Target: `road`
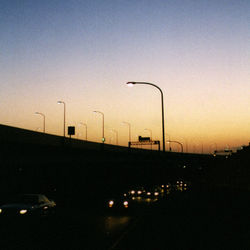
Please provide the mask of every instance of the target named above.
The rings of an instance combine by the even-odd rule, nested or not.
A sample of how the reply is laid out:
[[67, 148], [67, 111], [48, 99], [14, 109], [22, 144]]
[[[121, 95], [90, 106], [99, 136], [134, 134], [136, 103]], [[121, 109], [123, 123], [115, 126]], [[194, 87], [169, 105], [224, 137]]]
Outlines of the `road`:
[[214, 192], [200, 192], [196, 193], [191, 191], [183, 194], [178, 194], [171, 200], [163, 200], [152, 209], [152, 212], [140, 218], [129, 232], [122, 237], [112, 249], [117, 250], [129, 249], [130, 250], [146, 249], [163, 250], [168, 249], [173, 250], [192, 249], [213, 250], [232, 249], [237, 250], [246, 249], [250, 249], [250, 216], [248, 204], [250, 204], [250, 199], [246, 195], [222, 191]]
[[44, 219], [32, 221], [12, 221], [8, 223], [1, 224], [1, 249], [45, 249], [101, 249], [108, 249], [119, 235], [120, 235], [127, 226], [133, 223], [133, 219], [131, 216], [123, 215], [105, 215], [83, 214], [79, 211], [72, 211], [72, 214], [62, 216], [62, 214], [56, 216], [56, 218]]
[[148, 205], [141, 203], [136, 209], [115, 213], [108, 210], [74, 209], [67, 208], [59, 209], [57, 215], [49, 219], [26, 221], [7, 223], [1, 223], [1, 249], [61, 249], [114, 250], [138, 250], [193, 249], [209, 249], [213, 250], [218, 249], [250, 249], [250, 215], [248, 205], [250, 202], [249, 193], [238, 193], [222, 190], [209, 190], [191, 189], [186, 191], [175, 190], [166, 196], [162, 196], [158, 201]]
[[225, 230], [225, 225], [221, 225], [221, 222], [210, 221], [202, 215], [197, 222], [190, 218], [176, 218], [176, 216], [171, 217], [166, 215], [158, 214], [148, 216], [145, 220], [140, 220], [136, 226], [117, 244], [112, 249], [161, 249], [234, 249], [249, 249], [240, 247], [246, 246], [245, 242], [241, 245], [242, 239], [240, 244], [234, 235], [235, 231], [230, 228], [230, 231]]

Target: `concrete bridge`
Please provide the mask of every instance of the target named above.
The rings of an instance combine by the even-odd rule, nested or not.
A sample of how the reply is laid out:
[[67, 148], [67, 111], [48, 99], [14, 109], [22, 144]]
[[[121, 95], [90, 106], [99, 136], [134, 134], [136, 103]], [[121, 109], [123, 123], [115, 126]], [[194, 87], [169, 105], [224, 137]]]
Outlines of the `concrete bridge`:
[[[2, 125], [0, 125], [0, 174], [0, 193], [3, 195], [14, 192], [40, 192], [52, 195], [56, 195], [59, 200], [64, 200], [66, 196], [69, 201], [73, 200], [76, 196], [80, 195], [93, 200], [97, 197], [104, 197], [115, 192], [120, 192], [131, 185], [146, 185], [164, 183], [176, 178], [188, 180], [194, 183], [206, 183], [210, 182], [219, 183], [223, 182], [221, 178], [225, 175], [224, 169], [220, 170], [219, 166], [225, 166], [225, 159], [221, 157], [214, 157], [210, 155], [163, 152], [131, 148], [98, 143], [68, 138]], [[214, 175], [216, 169], [216, 176], [211, 176], [211, 172]]]

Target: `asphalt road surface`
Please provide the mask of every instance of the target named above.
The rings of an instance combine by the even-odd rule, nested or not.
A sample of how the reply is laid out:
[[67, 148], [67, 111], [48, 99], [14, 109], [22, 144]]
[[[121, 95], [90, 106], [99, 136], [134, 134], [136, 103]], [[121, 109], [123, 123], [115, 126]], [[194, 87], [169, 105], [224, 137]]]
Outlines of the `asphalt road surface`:
[[113, 213], [106, 210], [89, 210], [68, 208], [59, 209], [56, 216], [48, 219], [25, 221], [1, 221], [0, 227], [1, 249], [16, 249], [20, 250], [25, 249], [61, 249], [114, 250], [145, 250], [186, 249], [190, 250], [199, 249], [232, 249], [239, 250], [250, 249], [250, 215], [249, 211], [250, 197], [249, 193], [225, 191], [226, 190], [191, 190], [185, 191], [174, 191], [169, 195], [149, 205], [144, 205], [138, 206], [136, 210], [128, 210], [124, 212]]
[[250, 216], [248, 204], [250, 204], [249, 197], [241, 197], [235, 194], [221, 193], [190, 193], [182, 194], [175, 197], [170, 201], [163, 201], [151, 210], [153, 211], [138, 219], [132, 229], [123, 235], [117, 243], [111, 248], [114, 250], [123, 250], [127, 249], [132, 250], [142, 249], [147, 250], [147, 249], [162, 250], [168, 249], [173, 250], [192, 249], [207, 249], [212, 250], [233, 249], [237, 250], [250, 249]]

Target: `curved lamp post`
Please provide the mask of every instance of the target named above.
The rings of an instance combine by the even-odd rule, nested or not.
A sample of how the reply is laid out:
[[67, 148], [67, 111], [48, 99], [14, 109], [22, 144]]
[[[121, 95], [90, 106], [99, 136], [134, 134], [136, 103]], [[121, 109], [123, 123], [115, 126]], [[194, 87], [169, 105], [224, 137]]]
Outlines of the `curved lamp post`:
[[188, 153], [188, 141], [189, 140], [185, 139], [186, 147], [186, 153]]
[[[152, 130], [150, 129], [145, 128], [144, 130], [147, 131], [151, 132], [150, 133], [150, 139], [152, 142]], [[152, 143], [151, 145], [151, 151], [152, 149]]]
[[214, 151], [217, 151], [217, 143], [212, 143], [209, 147], [209, 152], [211, 153], [211, 146], [215, 145], [215, 149], [212, 153], [214, 153]]
[[128, 125], [129, 129], [129, 142], [131, 142], [131, 124], [127, 122], [121, 122], [124, 124]]
[[65, 128], [66, 114], [66, 106], [65, 102], [61, 101], [56, 102], [59, 104], [63, 104], [64, 106], [64, 120], [63, 124], [64, 130], [63, 134], [65, 138]]
[[36, 115], [41, 115], [43, 118], [43, 133], [45, 133], [45, 115], [44, 114], [39, 112], [35, 112]]
[[172, 141], [170, 140], [166, 142], [171, 143], [176, 143], [180, 145], [181, 147], [181, 151], [183, 154], [183, 147], [182, 143], [181, 143], [177, 141]]
[[110, 130], [116, 134], [116, 145], [118, 145], [118, 131], [114, 129], [112, 129]]
[[87, 142], [87, 124], [80, 122], [79, 124], [84, 126], [86, 130], [85, 139]]
[[102, 115], [102, 142], [104, 143], [105, 142], [104, 131], [104, 113], [103, 113], [99, 111], [94, 111], [92, 112], [98, 113]]
[[130, 81], [132, 82], [127, 82], [127, 83], [128, 86], [132, 86], [136, 84], [141, 84], [150, 85], [156, 88], [160, 91], [161, 95], [161, 101], [162, 117], [162, 138], [163, 148], [163, 152], [165, 152], [165, 137], [164, 122], [164, 106], [163, 93], [161, 89], [156, 85], [151, 83], [145, 82], [136, 82]]
[[[171, 144], [172, 143], [168, 142], [169, 146], [169, 151], [173, 150], [171, 148]], [[167, 141], [171, 141], [170, 136], [169, 134], [165, 134], [168, 136], [169, 140]]]
[[150, 138], [152, 141], [152, 130], [150, 129], [145, 128], [144, 130], [147, 131], [151, 132], [150, 133]]

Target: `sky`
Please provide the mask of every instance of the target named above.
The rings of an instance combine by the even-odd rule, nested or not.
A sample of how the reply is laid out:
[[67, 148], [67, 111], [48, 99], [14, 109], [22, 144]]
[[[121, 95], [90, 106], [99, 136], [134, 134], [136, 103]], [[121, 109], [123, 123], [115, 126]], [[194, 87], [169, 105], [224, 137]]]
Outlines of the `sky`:
[[[125, 84], [129, 81], [141, 81], [155, 84], [161, 88], [164, 94], [165, 124], [166, 140], [174, 140], [182, 143], [186, 152], [210, 152], [216, 149], [232, 148], [247, 145], [250, 141], [250, 84], [249, 80], [250, 56], [250, 0], [114, 0], [21, 0], [1, 0], [0, 8], [0, 124], [42, 132], [43, 128], [43, 117], [33, 113], [40, 112], [44, 114], [46, 119], [46, 132], [50, 134], [63, 135], [63, 105], [58, 105], [57, 101], [64, 101], [66, 105], [66, 126], [76, 126], [76, 138], [85, 139], [85, 127], [78, 124], [87, 123], [88, 141], [101, 142], [102, 134], [102, 116], [93, 110], [99, 111], [104, 113], [106, 143], [115, 144], [118, 133], [118, 144], [124, 146], [128, 145], [128, 125], [121, 123], [126, 122], [131, 124], [132, 141], [137, 141], [139, 136], [149, 136], [152, 130], [152, 140], [162, 140], [161, 113], [161, 98], [159, 90], [149, 85], [135, 85], [131, 88]], [[171, 143], [172, 150], [179, 151], [179, 144]]]

